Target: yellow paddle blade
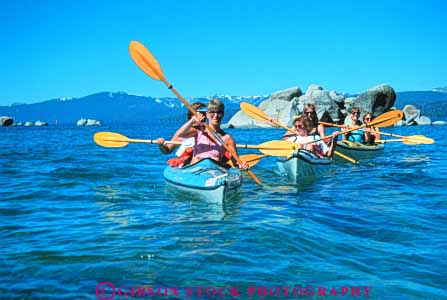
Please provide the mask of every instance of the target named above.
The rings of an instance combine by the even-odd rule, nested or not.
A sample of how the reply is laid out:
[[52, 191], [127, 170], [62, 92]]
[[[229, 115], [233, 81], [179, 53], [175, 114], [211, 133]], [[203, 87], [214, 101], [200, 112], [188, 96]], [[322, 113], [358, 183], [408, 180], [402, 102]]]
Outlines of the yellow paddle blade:
[[423, 135], [404, 136], [396, 134], [388, 133], [386, 133], [381, 131], [379, 132], [374, 132], [382, 135], [396, 137], [404, 139], [410, 139], [414, 141], [419, 141], [420, 143], [427, 144], [432, 144], [436, 141]]
[[[247, 154], [245, 155], [239, 155], [240, 159], [248, 164], [250, 168], [257, 164], [260, 160], [261, 159], [266, 157], [269, 155], [259, 154]], [[230, 160], [228, 164], [232, 167], [234, 167], [234, 165], [232, 161]]]
[[417, 136], [407, 136], [398, 139], [394, 139], [382, 140], [376, 141], [379, 142], [383, 143], [392, 142], [401, 142], [407, 145], [411, 145], [428, 144], [433, 144], [435, 141], [432, 139], [422, 136], [422, 138]]
[[129, 51], [130, 55], [133, 60], [142, 71], [152, 78], [156, 80], [160, 80], [164, 79], [163, 72], [159, 64], [155, 58], [144, 45], [137, 41], [132, 41], [129, 45]]
[[420, 141], [409, 139], [401, 139], [401, 141], [403, 144], [410, 145], [416, 145], [425, 144], [420, 142]]
[[251, 104], [246, 102], [241, 102], [240, 105], [241, 110], [246, 114], [252, 118], [258, 120], [264, 121], [268, 121], [272, 119], [267, 115], [262, 110]]
[[287, 141], [281, 140], [275, 140], [271, 141], [265, 142], [259, 145], [237, 145], [238, 148], [249, 148], [258, 149], [263, 153], [267, 155], [274, 156], [290, 156], [293, 152], [294, 150], [298, 149], [298, 147], [295, 143]]
[[398, 110], [393, 110], [382, 114], [377, 117], [371, 122], [367, 125], [374, 126], [379, 127], [379, 128], [393, 125], [402, 119], [403, 115], [404, 115], [402, 111]]
[[98, 132], [94, 134], [93, 138], [96, 144], [97, 144], [104, 147], [116, 148], [123, 147], [127, 146], [129, 142], [128, 141], [129, 139], [125, 136], [117, 133], [109, 132]]
[[423, 135], [415, 135], [411, 136], [403, 137], [406, 139], [410, 139], [414, 141], [418, 141], [424, 144], [431, 144], [435, 143], [435, 140], [427, 137]]
[[413, 145], [414, 144], [433, 144], [435, 141], [432, 139], [422, 136], [405, 136], [407, 137], [402, 137], [402, 142], [405, 144]]
[[256, 120], [258, 120], [266, 122], [274, 126], [282, 127], [283, 128], [290, 131], [294, 131], [293, 129], [289, 128], [283, 124], [282, 124], [276, 120], [274, 120], [268, 116], [265, 112], [258, 108], [253, 105], [246, 102], [242, 102], [240, 105], [241, 110], [246, 114], [252, 118]]

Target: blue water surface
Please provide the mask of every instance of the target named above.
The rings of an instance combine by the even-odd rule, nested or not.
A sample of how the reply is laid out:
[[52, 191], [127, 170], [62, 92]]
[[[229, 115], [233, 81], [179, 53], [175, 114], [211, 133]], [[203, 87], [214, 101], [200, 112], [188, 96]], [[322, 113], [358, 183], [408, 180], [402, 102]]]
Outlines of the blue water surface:
[[[436, 144], [414, 146], [392, 143], [387, 144], [383, 155], [356, 165], [347, 163], [335, 164], [328, 175], [299, 187], [276, 175], [272, 158], [266, 158], [252, 169], [265, 184], [258, 187], [246, 174], [240, 194], [221, 205], [183, 196], [166, 188], [162, 175], [168, 156], [161, 155], [155, 145], [133, 144], [117, 149], [101, 148], [91, 139], [95, 131], [115, 131], [133, 138], [170, 137], [179, 124], [145, 124], [137, 126], [115, 125], [96, 127], [67, 127], [63, 126], [0, 128], [0, 298], [9, 299], [97, 299], [96, 290], [99, 282], [110, 282], [130, 292], [130, 287], [237, 287], [243, 291], [250, 287], [315, 287], [336, 288], [357, 286], [370, 288], [369, 297], [324, 297], [319, 299], [447, 299], [447, 199], [446, 194], [447, 162], [445, 158], [447, 134], [445, 126], [427, 126], [392, 128], [387, 131], [404, 135], [423, 134], [437, 140]], [[281, 136], [282, 130], [233, 130], [228, 131], [241, 143], [258, 144]], [[115, 295], [115, 299], [131, 299], [129, 295]], [[293, 299], [283, 295], [272, 299]], [[249, 299], [246, 294], [234, 299]], [[314, 296], [294, 299], [318, 299]], [[150, 299], [145, 296], [132, 299]], [[111, 287], [103, 293], [111, 293]]]

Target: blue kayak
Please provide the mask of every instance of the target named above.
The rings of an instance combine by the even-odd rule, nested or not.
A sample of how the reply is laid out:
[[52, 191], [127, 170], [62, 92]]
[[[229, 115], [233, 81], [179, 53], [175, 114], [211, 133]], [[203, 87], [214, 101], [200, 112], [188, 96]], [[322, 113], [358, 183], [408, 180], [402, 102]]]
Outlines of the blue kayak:
[[164, 173], [165, 181], [172, 187], [179, 191], [184, 192], [215, 202], [223, 202], [226, 197], [238, 191], [242, 183], [242, 177], [241, 172], [237, 169], [223, 167], [215, 161], [207, 158], [199, 161], [194, 164], [181, 167], [173, 167], [169, 166], [165, 168]]
[[316, 178], [327, 173], [330, 169], [332, 162], [332, 160], [324, 157], [320, 157], [311, 151], [301, 149], [294, 152], [290, 157], [286, 158], [281, 158], [277, 160], [277, 165], [279, 169], [280, 174], [285, 175], [294, 183], [302, 183], [310, 178]]

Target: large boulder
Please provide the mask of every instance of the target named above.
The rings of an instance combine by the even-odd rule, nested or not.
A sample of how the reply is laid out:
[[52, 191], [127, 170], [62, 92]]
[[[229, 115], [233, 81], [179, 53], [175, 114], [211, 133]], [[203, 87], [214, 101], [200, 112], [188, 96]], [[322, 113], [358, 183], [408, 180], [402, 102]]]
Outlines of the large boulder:
[[369, 89], [364, 93], [355, 98], [353, 102], [348, 105], [345, 100], [345, 107], [348, 112], [351, 106], [356, 106], [360, 108], [362, 118], [365, 112], [371, 112], [375, 116], [379, 115], [390, 110], [393, 106], [396, 99], [396, 93], [392, 87], [386, 84], [383, 84], [376, 86]]
[[407, 125], [415, 125], [417, 124], [416, 121], [421, 115], [421, 111], [418, 109], [413, 105], [405, 105], [403, 109], [402, 110], [404, 114], [404, 124]]
[[287, 101], [291, 101], [293, 98], [298, 97], [302, 95], [302, 92], [300, 88], [298, 87], [293, 87], [287, 89], [278, 91], [274, 93], [270, 96], [270, 100], [273, 101], [278, 100]]
[[236, 128], [248, 128], [257, 127], [254, 120], [248, 116], [241, 110], [239, 110], [229, 121], [225, 126], [225, 127]]
[[337, 122], [340, 118], [340, 108], [343, 104], [344, 96], [334, 91], [326, 91], [320, 86], [315, 84], [311, 84], [308, 88], [305, 94], [299, 97], [295, 97], [291, 102], [292, 102], [288, 115], [290, 116], [288, 122], [283, 124], [287, 124], [290, 126], [292, 122], [291, 116], [301, 114], [303, 113], [307, 104], [314, 104], [316, 108], [316, 112], [319, 119], [323, 121], [330, 122]]
[[342, 95], [334, 91], [326, 91], [320, 86], [313, 84], [312, 83], [307, 90], [305, 95], [299, 97], [297, 105], [296, 104], [297, 109], [296, 114], [304, 112], [305, 105], [310, 104], [315, 105], [318, 118], [327, 122], [335, 122], [339, 120], [340, 114], [340, 107], [344, 99]]
[[13, 123], [13, 119], [11, 117], [5, 116], [1, 116], [0, 119], [0, 126], [11, 126]]
[[[264, 101], [260, 103], [259, 108], [265, 112], [270, 118], [275, 120], [282, 124], [287, 124], [292, 117], [293, 117], [294, 113], [292, 109], [293, 105], [293, 102], [278, 99], [274, 100], [268, 100]], [[271, 127], [271, 125], [266, 122], [256, 122], [257, 126], [266, 127]]]
[[[298, 87], [293, 87], [287, 89], [278, 91], [274, 93], [266, 100], [260, 103], [259, 107], [269, 116], [278, 121], [286, 125], [293, 114], [291, 111], [291, 107], [294, 105], [292, 100], [302, 95], [301, 89]], [[226, 126], [231, 127], [241, 128], [262, 127], [271, 127], [271, 125], [266, 122], [255, 120], [250, 117], [241, 111], [239, 111], [231, 118]]]

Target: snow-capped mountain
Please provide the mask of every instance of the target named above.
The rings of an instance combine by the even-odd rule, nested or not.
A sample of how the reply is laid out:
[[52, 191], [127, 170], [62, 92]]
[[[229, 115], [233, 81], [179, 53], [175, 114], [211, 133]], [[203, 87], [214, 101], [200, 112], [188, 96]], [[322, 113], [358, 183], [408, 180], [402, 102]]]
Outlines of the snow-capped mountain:
[[[57, 120], [58, 124], [65, 123], [74, 123], [81, 118], [90, 118], [99, 120], [104, 124], [110, 122], [144, 122], [163, 119], [178, 120], [183, 120], [186, 113], [184, 106], [180, 100], [174, 97], [149, 97], [138, 95], [132, 95], [122, 91], [118, 92], [104, 92], [95, 94], [80, 98], [64, 97], [31, 104], [23, 104], [19, 103], [9, 106], [0, 106], [0, 115], [12, 116], [16, 122], [30, 120], [44, 120], [51, 124]], [[225, 121], [235, 113], [239, 108], [240, 101], [246, 101], [257, 105], [269, 96], [241, 96], [217, 95], [210, 97], [185, 98], [190, 103], [199, 101], [206, 104], [211, 99], [216, 96], [224, 102], [226, 107]]]

